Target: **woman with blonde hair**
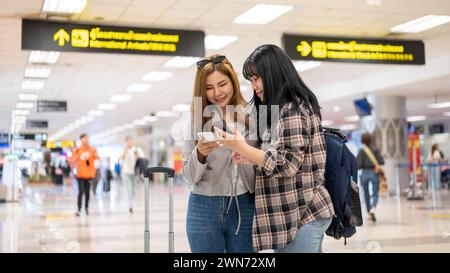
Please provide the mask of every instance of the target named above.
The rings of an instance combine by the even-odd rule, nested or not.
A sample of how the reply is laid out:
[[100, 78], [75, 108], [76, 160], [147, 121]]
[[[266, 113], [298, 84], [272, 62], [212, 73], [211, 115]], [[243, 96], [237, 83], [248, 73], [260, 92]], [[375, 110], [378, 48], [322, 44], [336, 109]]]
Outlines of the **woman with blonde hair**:
[[[249, 138], [248, 127], [243, 110], [247, 104], [242, 95], [236, 73], [228, 59], [222, 55], [214, 55], [197, 62], [197, 68], [191, 112], [190, 136], [185, 140], [184, 153], [185, 161], [183, 171], [191, 186], [191, 192], [188, 203], [186, 227], [189, 244], [192, 252], [197, 253], [236, 253], [253, 252], [252, 241], [252, 226], [254, 210], [254, 191], [255, 175], [253, 167], [233, 164], [231, 151], [221, 146], [217, 141], [203, 138], [201, 133], [208, 133], [213, 136], [212, 125], [220, 124], [220, 128], [235, 126], [241, 129], [242, 134]], [[249, 144], [254, 146], [258, 143], [247, 140]]]

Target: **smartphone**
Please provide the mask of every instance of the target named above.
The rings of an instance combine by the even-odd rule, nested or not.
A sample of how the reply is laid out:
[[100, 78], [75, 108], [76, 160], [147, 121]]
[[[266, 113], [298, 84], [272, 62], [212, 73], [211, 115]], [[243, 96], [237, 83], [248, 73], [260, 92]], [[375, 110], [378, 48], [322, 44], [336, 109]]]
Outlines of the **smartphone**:
[[204, 142], [208, 142], [221, 140], [223, 139], [219, 136], [211, 132], [199, 132], [197, 137], [203, 139]]
[[229, 134], [233, 134], [232, 130], [227, 126], [225, 122], [220, 123], [218, 122], [214, 122], [213, 125], [213, 127], [216, 127]]

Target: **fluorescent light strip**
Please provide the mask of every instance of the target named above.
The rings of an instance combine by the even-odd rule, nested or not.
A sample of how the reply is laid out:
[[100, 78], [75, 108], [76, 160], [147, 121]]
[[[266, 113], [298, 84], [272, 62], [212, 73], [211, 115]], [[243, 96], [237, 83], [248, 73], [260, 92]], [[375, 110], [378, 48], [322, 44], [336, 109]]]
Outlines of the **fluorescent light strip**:
[[205, 37], [205, 48], [208, 49], [213, 50], [217, 50], [223, 48], [232, 43], [236, 41], [238, 38], [237, 36], [221, 35], [209, 35]]
[[112, 110], [116, 108], [116, 105], [112, 103], [103, 103], [99, 105], [98, 108], [100, 110]]
[[317, 61], [297, 61], [293, 63], [297, 71], [302, 72], [316, 68], [322, 65], [322, 63]]
[[19, 109], [32, 109], [34, 106], [34, 104], [30, 102], [19, 102], [16, 104], [16, 108]]
[[20, 93], [19, 96], [19, 100], [24, 101], [36, 101], [38, 99], [38, 95], [34, 93]]
[[28, 59], [29, 63], [46, 64], [55, 64], [60, 56], [60, 52], [48, 51], [31, 51], [31, 52]]
[[14, 110], [13, 113], [15, 115], [29, 115], [30, 113], [30, 111], [28, 110]]
[[426, 120], [426, 116], [420, 115], [416, 116], [413, 116], [407, 117], [407, 122], [411, 122], [422, 121]]
[[113, 95], [110, 100], [112, 102], [120, 103], [129, 101], [131, 98], [131, 96], [129, 95], [122, 95], [116, 94], [118, 95]]
[[88, 112], [88, 115], [91, 116], [101, 116], [105, 113], [103, 111], [97, 110], [92, 110]]
[[416, 33], [424, 31], [438, 26], [450, 22], [450, 16], [428, 15], [421, 17], [411, 21], [406, 22], [402, 24], [395, 26], [391, 28], [391, 32], [396, 33]]
[[83, 116], [82, 115], [81, 120], [89, 122], [94, 120], [95, 119], [91, 116]]
[[293, 6], [289, 5], [277, 5], [259, 4], [248, 10], [233, 20], [233, 23], [242, 24], [266, 24], [286, 13], [293, 9]]
[[172, 72], [168, 72], [162, 71], [163, 72], [156, 71], [152, 71], [145, 75], [142, 79], [144, 81], [148, 81], [157, 82], [164, 81], [170, 78], [173, 74]]
[[126, 91], [129, 92], [144, 92], [150, 89], [153, 86], [150, 84], [131, 84], [127, 89]]
[[177, 112], [169, 111], [158, 111], [157, 113], [156, 111], [156, 116], [159, 117], [177, 117], [178, 115], [178, 113]]
[[87, 3], [87, 0], [45, 0], [43, 7], [43, 12], [65, 13], [73, 14], [80, 13], [82, 12]]
[[437, 109], [446, 108], [450, 107], [450, 101], [448, 102], [436, 103], [432, 104], [428, 104], [428, 108]]
[[40, 80], [24, 80], [22, 83], [21, 88], [25, 90], [39, 90], [43, 89], [45, 82], [46, 81]]
[[177, 104], [172, 107], [172, 111], [181, 112], [185, 112], [190, 110], [191, 105], [189, 104]]
[[163, 65], [165, 66], [163, 67], [182, 68], [186, 68], [194, 64], [198, 61], [200, 60], [200, 58], [194, 57], [184, 57], [178, 56], [171, 59]]
[[48, 78], [50, 74], [51, 70], [50, 68], [40, 68], [30, 67], [25, 69], [24, 77], [33, 78]]

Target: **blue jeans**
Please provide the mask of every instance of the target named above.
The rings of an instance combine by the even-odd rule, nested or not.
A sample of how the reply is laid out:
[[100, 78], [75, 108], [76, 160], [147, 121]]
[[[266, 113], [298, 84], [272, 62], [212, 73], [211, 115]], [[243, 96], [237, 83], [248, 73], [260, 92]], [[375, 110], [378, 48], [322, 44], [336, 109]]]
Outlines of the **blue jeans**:
[[[376, 170], [363, 169], [360, 179], [361, 179], [361, 184], [363, 188], [366, 207], [368, 213], [372, 208], [376, 208], [378, 202], [379, 196], [379, 180], [378, 176], [375, 171]], [[372, 184], [373, 193], [370, 196], [369, 188], [369, 184]]]
[[286, 247], [275, 250], [275, 253], [323, 253], [322, 246], [325, 232], [328, 228], [332, 221], [332, 218], [326, 218], [324, 219], [320, 219], [316, 221], [310, 222], [302, 226], [297, 232], [295, 239], [286, 246]]
[[253, 253], [252, 238], [252, 233], [253, 217], [255, 206], [254, 194], [247, 193], [238, 196], [241, 220], [239, 231], [237, 235], [235, 234], [238, 224], [238, 212], [235, 199], [233, 202], [227, 215], [227, 213], [230, 197], [222, 196], [205, 196], [191, 193], [189, 198], [187, 214], [187, 235], [190, 247], [192, 253]]

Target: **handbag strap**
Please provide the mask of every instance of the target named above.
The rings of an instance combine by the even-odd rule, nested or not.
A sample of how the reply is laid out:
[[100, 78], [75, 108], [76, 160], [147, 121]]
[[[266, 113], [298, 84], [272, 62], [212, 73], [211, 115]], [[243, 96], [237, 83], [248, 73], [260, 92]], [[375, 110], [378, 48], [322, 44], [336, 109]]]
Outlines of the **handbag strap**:
[[376, 158], [373, 153], [367, 145], [363, 145], [363, 149], [366, 154], [369, 158], [371, 162], [376, 166], [374, 167], [378, 167], [379, 165], [379, 164]]

